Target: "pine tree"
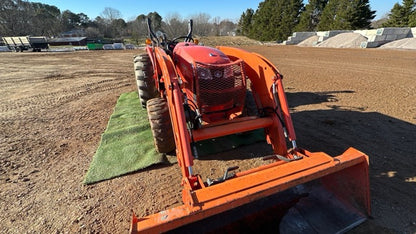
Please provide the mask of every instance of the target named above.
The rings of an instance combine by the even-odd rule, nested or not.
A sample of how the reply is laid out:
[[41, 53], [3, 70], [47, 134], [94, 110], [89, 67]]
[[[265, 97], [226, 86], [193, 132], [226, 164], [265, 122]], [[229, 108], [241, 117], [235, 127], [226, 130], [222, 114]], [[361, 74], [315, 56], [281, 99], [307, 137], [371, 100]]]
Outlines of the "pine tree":
[[351, 7], [347, 12], [347, 16], [349, 19], [350, 24], [352, 29], [367, 29], [371, 27], [371, 22], [375, 17], [375, 15], [376, 11], [371, 11], [370, 7], [369, 0], [354, 0], [352, 1], [351, 2]]
[[318, 24], [317, 29], [321, 31], [330, 30], [332, 29], [333, 23], [335, 19], [338, 9], [338, 5], [339, 5], [337, 1], [328, 1], [328, 2], [324, 9], [322, 13], [320, 22]]
[[243, 12], [241, 16], [238, 24], [240, 31], [241, 34], [245, 36], [248, 36], [251, 30], [252, 21], [254, 13], [254, 10], [250, 8]]
[[396, 3], [391, 10], [388, 17], [388, 21], [382, 25], [384, 26], [382, 27], [411, 27], [416, 25], [416, 14], [415, 16], [416, 9], [415, 11], [416, 4], [415, 0], [403, 0], [403, 5]]
[[299, 24], [300, 14], [303, 7], [303, 1], [301, 0], [289, 0], [287, 4], [283, 5], [283, 8], [282, 23], [277, 35], [278, 40], [283, 40], [287, 39], [287, 37], [293, 33], [293, 29]]
[[250, 33], [250, 37], [260, 40], [266, 41], [271, 40], [285, 40], [288, 36], [292, 34], [294, 27], [298, 24], [299, 18], [300, 13], [303, 6], [302, 0], [266, 0], [260, 3], [258, 8], [256, 12], [253, 17], [253, 22], [252, 27]]
[[306, 6], [304, 11], [301, 13], [300, 20], [299, 24], [296, 26], [295, 31], [315, 31], [317, 30], [317, 26], [320, 20], [323, 11], [328, 1], [329, 0], [309, 0], [309, 2]]
[[339, 0], [336, 9], [337, 9], [335, 13], [334, 19], [331, 24], [330, 27], [331, 30], [349, 30], [353, 29], [351, 23], [350, 19], [352, 11], [354, 10], [352, 6], [350, 5], [350, 1], [348, 0]]
[[405, 23], [404, 27], [405, 26], [409, 26], [409, 22], [411, 15], [415, 12], [416, 2], [415, 0], [403, 0], [403, 12], [404, 16], [403, 20]]
[[407, 26], [412, 27], [416, 27], [416, 10], [414, 11], [413, 11], [411, 15], [409, 17], [409, 23], [408, 21], [409, 25]]
[[403, 8], [399, 3], [396, 3], [391, 10], [388, 17], [388, 21], [383, 24], [383, 27], [400, 27], [405, 24], [403, 21], [404, 17], [404, 13]]
[[321, 20], [318, 25], [318, 30], [349, 30], [370, 28], [371, 24], [371, 20], [375, 18], [375, 11], [371, 11], [370, 6], [368, 0], [340, 0], [336, 1], [332, 0], [334, 1], [329, 1], [322, 13]]
[[[252, 27], [250, 31], [250, 37], [260, 40], [271, 40], [274, 33], [274, 29], [280, 26], [280, 24], [276, 18], [276, 14], [281, 13], [281, 9], [278, 5], [278, 0], [267, 0], [260, 3], [258, 8], [255, 13], [253, 17], [253, 23]], [[275, 14], [273, 14], [273, 9], [275, 10]]]

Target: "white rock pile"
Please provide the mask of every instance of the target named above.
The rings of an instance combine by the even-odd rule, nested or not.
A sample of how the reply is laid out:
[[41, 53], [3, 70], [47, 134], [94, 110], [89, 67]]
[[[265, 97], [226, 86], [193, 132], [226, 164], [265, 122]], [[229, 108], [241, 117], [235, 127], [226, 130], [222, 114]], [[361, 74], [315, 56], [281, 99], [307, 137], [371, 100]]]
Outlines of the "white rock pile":
[[330, 31], [321, 31], [317, 32], [317, 34], [319, 37], [318, 42], [322, 42], [328, 39], [329, 38], [333, 37], [339, 34], [351, 32], [353, 31], [347, 30], [332, 30]]
[[320, 37], [316, 35], [315, 35], [313, 36], [312, 36], [299, 43], [298, 46], [307, 47], [311, 47], [315, 46], [319, 43], [319, 39]]
[[416, 49], [416, 38], [404, 38], [404, 39], [393, 41], [380, 46], [380, 48], [385, 49], [399, 49], [412, 50]]
[[358, 33], [354, 33], [350, 32], [351, 33], [342, 33], [328, 39], [317, 45], [319, 47], [340, 48], [361, 48], [361, 43], [367, 41], [367, 38]]
[[416, 33], [416, 27], [412, 28], [384, 28], [365, 30], [348, 31], [342, 30], [338, 30], [314, 32], [296, 32], [290, 37], [283, 44], [289, 45], [325, 47], [340, 48], [373, 48], [378, 47], [386, 49], [416, 49], [415, 43]]

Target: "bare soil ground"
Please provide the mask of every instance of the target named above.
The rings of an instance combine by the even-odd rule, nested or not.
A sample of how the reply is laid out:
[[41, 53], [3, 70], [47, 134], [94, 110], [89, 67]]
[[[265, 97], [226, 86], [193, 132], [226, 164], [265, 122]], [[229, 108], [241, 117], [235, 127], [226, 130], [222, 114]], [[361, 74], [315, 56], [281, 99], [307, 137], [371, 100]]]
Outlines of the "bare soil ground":
[[[128, 230], [132, 209], [140, 216], [148, 215], [181, 204], [180, 172], [177, 165], [166, 166], [155, 166], [139, 172], [86, 187], [82, 182], [119, 95], [136, 89], [132, 65], [133, 55], [141, 51], [85, 51], [73, 53], [0, 53], [0, 233], [124, 233]], [[351, 145], [370, 156], [370, 176], [373, 218], [352, 232], [359, 233], [416, 233], [416, 227], [416, 79], [416, 52], [408, 51], [309, 48], [290, 46], [266, 46], [256, 45], [243, 48], [262, 54], [276, 64], [285, 76], [284, 80], [298, 138], [298, 145], [312, 151], [323, 151], [333, 155], [339, 155]], [[262, 143], [236, 151], [199, 160], [195, 169], [198, 173], [215, 178], [228, 166], [238, 164], [247, 165], [259, 162], [240, 155], [243, 151], [251, 156], [265, 154], [270, 150]]]

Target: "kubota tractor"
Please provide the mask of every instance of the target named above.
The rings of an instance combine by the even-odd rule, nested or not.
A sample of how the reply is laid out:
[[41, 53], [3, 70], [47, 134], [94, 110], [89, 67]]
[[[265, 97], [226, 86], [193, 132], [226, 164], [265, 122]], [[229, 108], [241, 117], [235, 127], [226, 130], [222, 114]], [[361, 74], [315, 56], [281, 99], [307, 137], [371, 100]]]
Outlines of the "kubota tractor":
[[[157, 151], [161, 153], [167, 153], [175, 150], [182, 175], [182, 190], [183, 205], [145, 217], [138, 218], [133, 214], [131, 233], [187, 232], [192, 233], [215, 232], [223, 228], [229, 228], [240, 220], [246, 223], [258, 216], [266, 212], [267, 216], [275, 226], [274, 232], [289, 233], [337, 233], [347, 231], [364, 221], [370, 213], [370, 203], [368, 169], [368, 156], [351, 147], [341, 155], [333, 157], [321, 152], [310, 152], [297, 146], [295, 133], [282, 83], [282, 75], [272, 63], [260, 55], [235, 48], [221, 46], [214, 48], [199, 45], [192, 37], [192, 19], [189, 23], [189, 31], [187, 35], [168, 40], [165, 35], [154, 33], [148, 20], [149, 39], [145, 54], [135, 57], [135, 70], [139, 97], [143, 106], [147, 109]], [[199, 157], [195, 142], [228, 135], [250, 131], [256, 129], [264, 129], [267, 142], [275, 153], [264, 157], [271, 163], [245, 171], [234, 172], [235, 168], [228, 168], [222, 178], [205, 181], [193, 169], [194, 158]]]

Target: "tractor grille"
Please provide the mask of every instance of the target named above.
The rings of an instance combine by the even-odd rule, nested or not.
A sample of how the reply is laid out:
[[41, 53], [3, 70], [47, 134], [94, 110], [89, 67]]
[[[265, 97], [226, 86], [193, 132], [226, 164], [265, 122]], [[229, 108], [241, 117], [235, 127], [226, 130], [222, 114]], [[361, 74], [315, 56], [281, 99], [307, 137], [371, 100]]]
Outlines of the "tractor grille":
[[227, 110], [243, 106], [245, 97], [246, 89], [245, 75], [243, 69], [243, 60], [238, 60], [238, 61], [226, 64], [217, 65], [197, 63], [196, 66], [196, 73], [198, 85], [197, 90], [198, 102], [202, 112], [203, 113], [215, 112]]

